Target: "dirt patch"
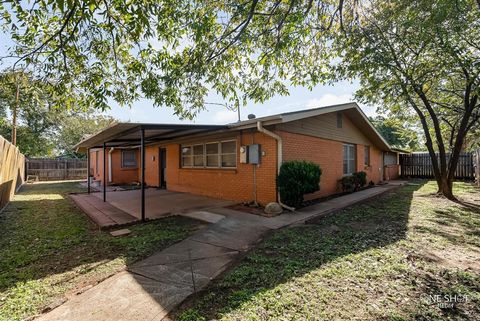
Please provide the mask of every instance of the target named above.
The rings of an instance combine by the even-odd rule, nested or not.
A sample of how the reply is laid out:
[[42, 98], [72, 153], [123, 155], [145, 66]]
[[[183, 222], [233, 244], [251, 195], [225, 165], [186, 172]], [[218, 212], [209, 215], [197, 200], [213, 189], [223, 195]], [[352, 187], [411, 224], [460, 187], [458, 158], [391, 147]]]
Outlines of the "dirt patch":
[[467, 254], [462, 252], [457, 249], [443, 250], [426, 249], [422, 249], [421, 251], [407, 255], [410, 261], [414, 261], [419, 259], [428, 262], [443, 266], [445, 268], [456, 268], [464, 270], [470, 270], [479, 273], [480, 271], [480, 257]]

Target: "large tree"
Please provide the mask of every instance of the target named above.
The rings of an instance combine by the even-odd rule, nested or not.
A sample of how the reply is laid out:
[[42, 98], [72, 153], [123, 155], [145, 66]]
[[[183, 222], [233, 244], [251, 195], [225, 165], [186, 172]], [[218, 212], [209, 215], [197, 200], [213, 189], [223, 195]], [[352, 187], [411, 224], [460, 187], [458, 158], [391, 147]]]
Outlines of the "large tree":
[[402, 116], [414, 114], [420, 121], [425, 137], [425, 144], [430, 154], [439, 192], [450, 199], [454, 199], [452, 185], [456, 168], [466, 137], [478, 124], [480, 117], [480, 14], [480, 3], [473, 1], [424, 0], [412, 1], [376, 1], [372, 0], [357, 8], [358, 16], [351, 17], [350, 25], [335, 41], [334, 47], [342, 59], [342, 64], [335, 67], [341, 77], [355, 77], [361, 81], [361, 88], [356, 95], [366, 101], [378, 103], [391, 112]]

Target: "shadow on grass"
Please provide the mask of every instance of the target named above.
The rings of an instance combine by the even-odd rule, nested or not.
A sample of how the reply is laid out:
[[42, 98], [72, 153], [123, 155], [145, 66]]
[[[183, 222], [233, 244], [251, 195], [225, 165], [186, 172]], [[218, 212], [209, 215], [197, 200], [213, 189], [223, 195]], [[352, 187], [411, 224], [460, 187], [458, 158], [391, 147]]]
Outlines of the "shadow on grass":
[[340, 258], [347, 257], [373, 249], [382, 248], [406, 238], [407, 228], [413, 193], [422, 187], [425, 181], [417, 184], [403, 187], [374, 199], [355, 205], [326, 217], [315, 220], [308, 225], [286, 229], [274, 233], [259, 247], [247, 256], [239, 266], [211, 285], [196, 297], [192, 298], [173, 313], [173, 317], [178, 317], [182, 320], [195, 320], [201, 316], [195, 311], [201, 311], [201, 315], [207, 319], [219, 318], [223, 315], [238, 309], [254, 297], [296, 278], [304, 276]]
[[[78, 277], [82, 278], [83, 286], [87, 285], [86, 275], [96, 269], [102, 269], [103, 278], [115, 272], [118, 268], [133, 262], [183, 239], [200, 226], [198, 221], [181, 217], [172, 217], [130, 227], [132, 235], [116, 239], [105, 232], [101, 232], [68, 197], [66, 193], [82, 191], [77, 182], [51, 182], [24, 186], [20, 192], [0, 215], [0, 255], [0, 297], [4, 297], [0, 304], [0, 319], [4, 316], [11, 320], [18, 320], [37, 312], [39, 307], [44, 304], [49, 304], [51, 299], [79, 285], [68, 282]], [[116, 266], [100, 267], [120, 258]], [[37, 298], [43, 298], [44, 302], [39, 302], [28, 293], [38, 293]], [[97, 281], [98, 276], [92, 275], [93, 283]], [[25, 298], [25, 302], [19, 304], [20, 298]]]

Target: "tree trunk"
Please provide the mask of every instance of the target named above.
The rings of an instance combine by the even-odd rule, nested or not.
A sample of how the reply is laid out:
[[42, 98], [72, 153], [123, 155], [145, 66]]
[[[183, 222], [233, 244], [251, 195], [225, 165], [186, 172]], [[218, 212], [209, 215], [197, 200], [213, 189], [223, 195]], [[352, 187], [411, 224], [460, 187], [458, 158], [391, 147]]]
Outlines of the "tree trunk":
[[446, 173], [442, 173], [440, 179], [437, 180], [438, 190], [438, 194], [440, 194], [450, 200], [455, 201], [457, 200], [455, 196], [453, 194], [453, 179], [449, 177], [450, 176]]
[[18, 144], [17, 143], [17, 113], [19, 106], [19, 99], [20, 89], [18, 81], [18, 79], [17, 78], [16, 91], [16, 100], [15, 105], [12, 112], [12, 126], [11, 143], [14, 145]]

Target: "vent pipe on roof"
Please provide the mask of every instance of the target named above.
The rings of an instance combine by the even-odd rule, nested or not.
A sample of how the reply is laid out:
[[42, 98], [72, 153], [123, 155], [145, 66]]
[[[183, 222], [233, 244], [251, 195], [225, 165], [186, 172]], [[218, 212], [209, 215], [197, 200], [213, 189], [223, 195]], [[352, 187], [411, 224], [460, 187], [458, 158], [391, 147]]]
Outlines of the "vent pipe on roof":
[[256, 115], [254, 114], [248, 114], [247, 118], [250, 120], [253, 119], [257, 118], [256, 117]]

